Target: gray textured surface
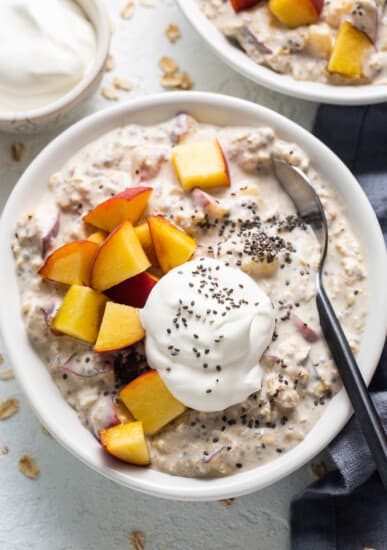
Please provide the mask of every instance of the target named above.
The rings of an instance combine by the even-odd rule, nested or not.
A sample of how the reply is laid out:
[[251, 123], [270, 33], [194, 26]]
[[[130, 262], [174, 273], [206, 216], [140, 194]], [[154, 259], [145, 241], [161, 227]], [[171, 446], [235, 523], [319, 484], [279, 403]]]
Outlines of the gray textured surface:
[[[21, 395], [16, 381], [0, 381], [0, 400], [12, 396], [20, 399], [21, 409], [15, 416], [0, 423], [0, 452], [3, 445], [9, 446], [9, 454], [0, 456], [0, 550], [102, 550], [113, 548], [119, 550], [129, 548], [128, 537], [132, 530], [142, 530], [146, 538], [146, 549], [190, 550], [205, 549], [281, 550], [288, 547], [288, 508], [290, 497], [312, 479], [308, 466], [268, 489], [237, 500], [229, 508], [217, 503], [174, 503], [147, 497], [117, 486], [86, 468], [60, 447], [51, 437], [44, 435], [25, 398]], [[135, 18], [125, 22], [117, 16], [125, 0], [108, 0], [115, 26], [112, 49], [117, 63], [117, 69], [104, 77], [107, 85], [115, 74], [128, 77], [136, 83], [134, 92], [121, 94], [121, 101], [129, 101], [133, 97], [160, 91], [158, 61], [161, 55], [172, 55], [195, 80], [197, 90], [213, 91], [242, 97], [271, 107], [307, 127], [311, 124], [315, 109], [315, 105], [285, 97], [257, 87], [221, 64], [198, 39], [172, 2], [156, 0], [154, 9], [138, 6]], [[30, 137], [0, 135], [0, 202], [1, 208], [18, 178], [31, 160], [54, 136], [55, 131]], [[42, 472], [38, 480], [28, 480], [18, 470], [17, 460], [25, 453], [31, 453], [37, 460]], [[165, 37], [164, 30], [169, 22], [179, 23], [184, 37], [172, 46]], [[22, 141], [27, 151], [22, 162], [12, 161], [9, 151], [11, 144]], [[84, 108], [84, 115], [112, 104], [98, 95]]]

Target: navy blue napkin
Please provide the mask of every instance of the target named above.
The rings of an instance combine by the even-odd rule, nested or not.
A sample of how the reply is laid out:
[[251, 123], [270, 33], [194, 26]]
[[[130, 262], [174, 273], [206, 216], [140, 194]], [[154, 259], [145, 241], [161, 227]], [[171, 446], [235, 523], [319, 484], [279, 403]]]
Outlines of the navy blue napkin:
[[[293, 499], [290, 512], [291, 536], [291, 550], [361, 550], [368, 548], [379, 550], [387, 550], [387, 495], [376, 472], [373, 460], [354, 417], [329, 448], [329, 452], [336, 466], [335, 470], [330, 472]], [[344, 107], [320, 106], [314, 125], [314, 133], [332, 149], [347, 165], [358, 179], [376, 212], [386, 241], [387, 237], [387, 103], [366, 107]], [[387, 430], [387, 347], [386, 347], [371, 385], [372, 396]]]

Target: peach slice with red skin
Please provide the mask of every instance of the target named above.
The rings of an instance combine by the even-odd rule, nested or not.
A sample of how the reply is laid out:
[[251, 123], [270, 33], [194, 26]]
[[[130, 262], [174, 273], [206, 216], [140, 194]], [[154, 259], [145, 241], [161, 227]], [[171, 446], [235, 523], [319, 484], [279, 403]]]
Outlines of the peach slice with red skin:
[[143, 223], [134, 227], [135, 232], [143, 248], [146, 255], [150, 261], [153, 266], [157, 267], [159, 264], [154, 250], [151, 236], [149, 226], [147, 222]]
[[217, 139], [208, 140], [188, 143], [175, 146], [172, 151], [172, 162], [176, 171], [180, 183], [185, 191], [188, 191], [195, 187], [205, 189], [217, 187], [226, 187], [230, 186], [230, 180], [228, 166], [226, 159], [221, 146]]
[[145, 466], [150, 464], [150, 458], [146, 440], [141, 420], [135, 422], [125, 423], [105, 429], [100, 430], [99, 434], [102, 445], [107, 452], [113, 456], [125, 462], [141, 466]]
[[125, 348], [138, 342], [144, 338], [145, 332], [142, 326], [137, 309], [129, 306], [112, 302], [107, 302], [94, 349], [95, 352], [109, 352]]
[[107, 297], [89, 287], [77, 285], [72, 285], [65, 296], [62, 304], [52, 322], [51, 326], [54, 331], [71, 336], [93, 345], [96, 340], [107, 300]]
[[107, 290], [106, 293], [110, 299], [118, 303], [139, 308], [143, 308], [152, 289], [160, 279], [149, 273], [143, 272]]
[[178, 228], [162, 216], [151, 216], [147, 218], [154, 248], [158, 261], [163, 272], [166, 273], [173, 268], [186, 262], [192, 257], [196, 249], [196, 241], [186, 233]]
[[182, 414], [187, 408], [173, 396], [165, 385], [157, 371], [149, 371], [135, 379], [122, 389], [120, 393], [120, 398], [136, 419], [141, 420], [146, 434], [154, 434], [164, 426]]
[[64, 245], [52, 252], [46, 259], [43, 265], [38, 272], [41, 277], [53, 281], [65, 284], [73, 285], [73, 284], [89, 286], [92, 261], [98, 249], [98, 245], [87, 240], [79, 240]]
[[241, 11], [246, 10], [258, 4], [261, 0], [231, 0], [231, 4], [235, 12], [237, 13]]
[[137, 186], [123, 191], [101, 203], [83, 217], [83, 221], [101, 229], [110, 232], [117, 226], [124, 221], [129, 221], [134, 224], [139, 220], [146, 207], [153, 189], [148, 187]]
[[311, 24], [317, 20], [323, 8], [323, 0], [269, 0], [269, 8], [275, 17], [283, 24], [290, 28], [295, 28], [299, 26]]
[[112, 287], [127, 279], [147, 270], [151, 265], [145, 254], [131, 223], [127, 221], [125, 221], [113, 230], [98, 249], [93, 262], [91, 274], [91, 286], [98, 290], [103, 291]]

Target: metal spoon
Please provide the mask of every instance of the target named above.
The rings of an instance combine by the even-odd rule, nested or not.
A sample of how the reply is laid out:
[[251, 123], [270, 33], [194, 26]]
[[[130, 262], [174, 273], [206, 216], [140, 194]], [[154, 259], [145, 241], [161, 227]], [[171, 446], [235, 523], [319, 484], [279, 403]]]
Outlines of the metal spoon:
[[323, 269], [328, 247], [328, 231], [326, 217], [320, 200], [310, 181], [302, 171], [283, 160], [273, 159], [275, 173], [280, 183], [295, 205], [299, 216], [312, 227], [321, 246], [321, 255], [319, 267], [316, 277], [316, 299], [320, 320], [321, 327], [346, 389], [362, 431], [373, 456], [376, 466], [385, 488], [387, 491], [387, 438], [380, 420], [369, 394], [362, 375], [328, 297], [323, 287]]

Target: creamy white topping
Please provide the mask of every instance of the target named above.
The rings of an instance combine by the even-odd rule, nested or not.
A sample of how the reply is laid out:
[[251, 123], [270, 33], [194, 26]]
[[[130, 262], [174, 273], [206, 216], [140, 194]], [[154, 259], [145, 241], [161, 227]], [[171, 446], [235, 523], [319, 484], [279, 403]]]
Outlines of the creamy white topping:
[[0, 0], [0, 34], [1, 38], [0, 59], [0, 111], [4, 112], [29, 110], [44, 106], [62, 96], [73, 88], [83, 78], [95, 56], [96, 48], [96, 35], [93, 27], [77, 4], [71, 0]]
[[256, 282], [240, 270], [226, 266], [222, 261], [203, 258], [187, 263], [168, 272], [153, 289], [141, 314], [141, 319], [146, 331], [146, 341], [145, 348], [148, 364], [158, 372], [173, 395], [188, 407], [201, 411], [219, 411], [246, 400], [249, 395], [261, 389], [262, 375], [259, 360], [272, 339], [274, 327], [274, 313], [270, 299]]

